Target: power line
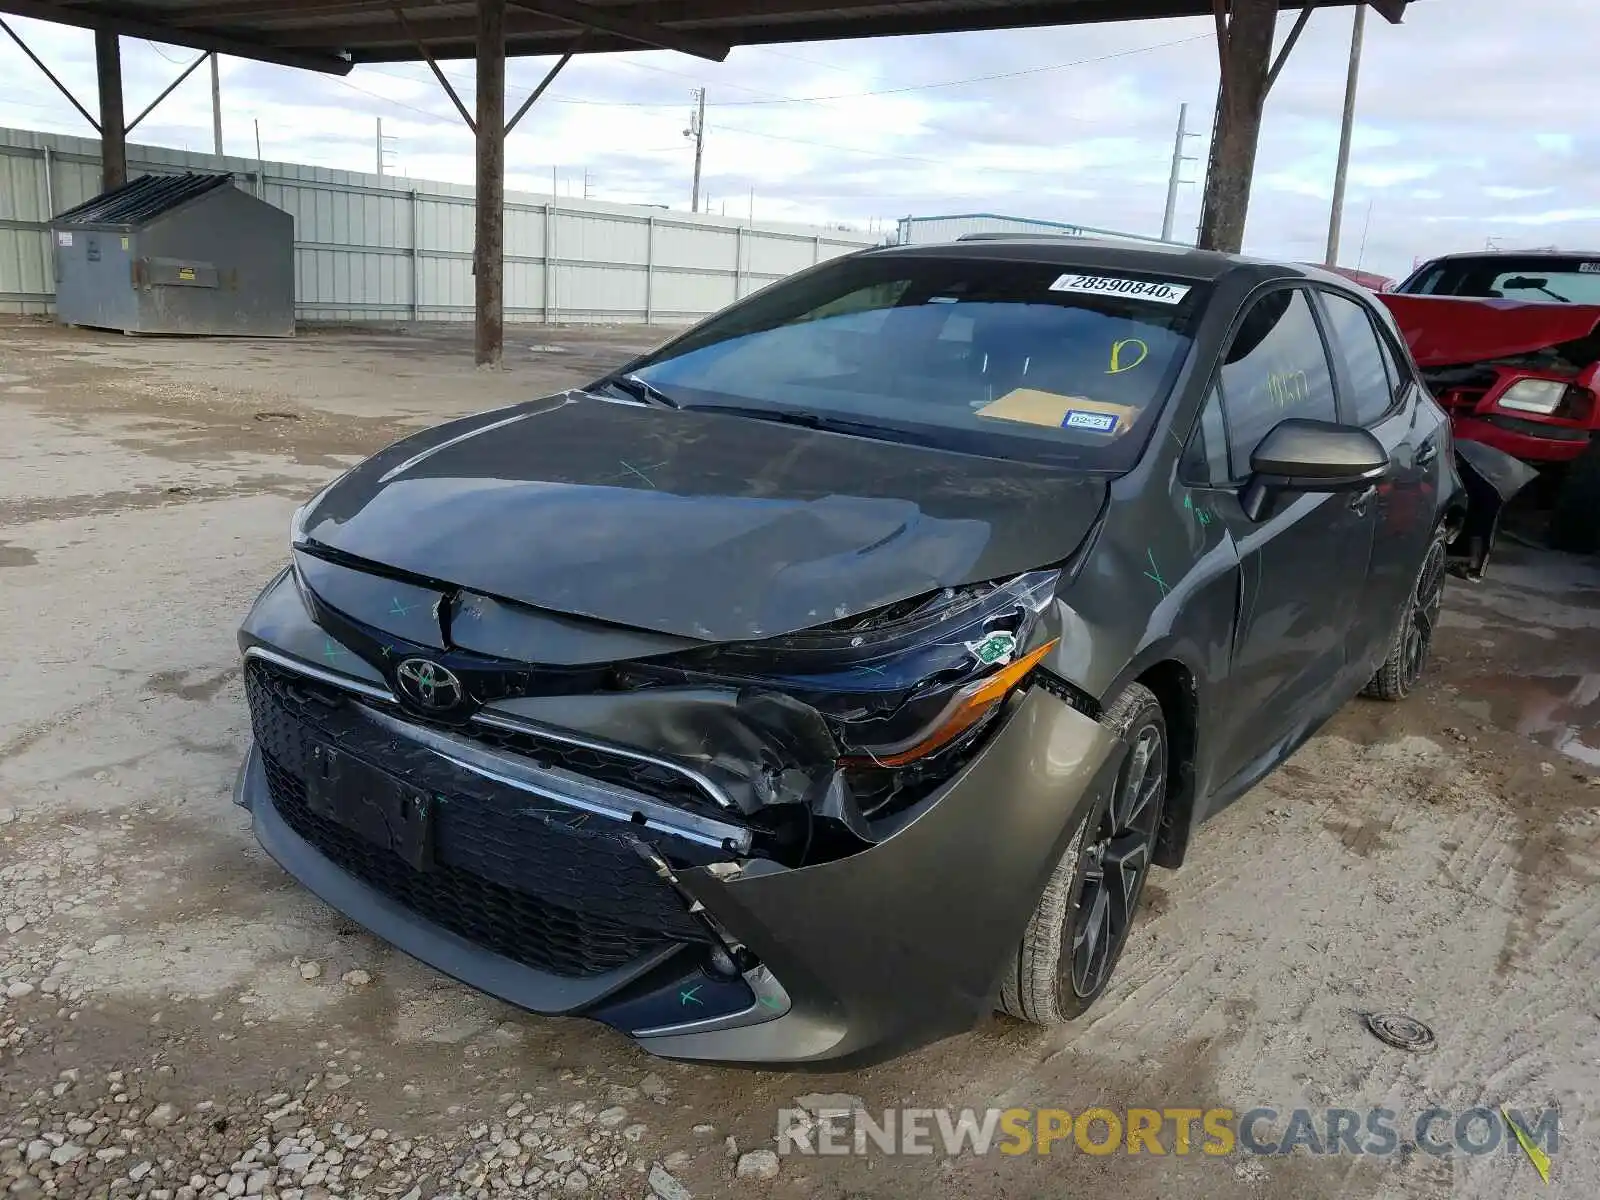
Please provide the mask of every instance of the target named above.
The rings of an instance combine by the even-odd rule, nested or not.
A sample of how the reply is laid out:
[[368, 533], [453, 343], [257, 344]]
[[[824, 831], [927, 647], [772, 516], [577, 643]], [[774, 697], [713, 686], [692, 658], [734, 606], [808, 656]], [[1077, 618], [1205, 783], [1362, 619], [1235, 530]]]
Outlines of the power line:
[[[781, 104], [814, 104], [964, 86], [1031, 76], [1119, 59], [1188, 43], [1210, 40], [1214, 34], [1202, 34], [1065, 62], [962, 78], [849, 93], [793, 97], [719, 80], [719, 85], [763, 97], [759, 99], [718, 101], [716, 108], [763, 106]], [[551, 94], [544, 98], [560, 104], [617, 108], [677, 108], [682, 101], [611, 101]], [[629, 60], [623, 60], [628, 66], [698, 81], [701, 76]], [[411, 82], [423, 82], [415, 77], [367, 69]], [[532, 89], [506, 89], [527, 95]]]
[[183, 59], [172, 57], [162, 50], [159, 44], [149, 39], [142, 39], [160, 56], [170, 63], [178, 65], [188, 65]]
[[780, 103], [815, 103], [889, 95], [990, 82], [1028, 76], [1127, 57], [1173, 46], [1213, 38], [1212, 33], [1199, 35], [1072, 61], [966, 78], [859, 92], [807, 97], [792, 97], [775, 100], [759, 100], [726, 102], [731, 105], [750, 106]]

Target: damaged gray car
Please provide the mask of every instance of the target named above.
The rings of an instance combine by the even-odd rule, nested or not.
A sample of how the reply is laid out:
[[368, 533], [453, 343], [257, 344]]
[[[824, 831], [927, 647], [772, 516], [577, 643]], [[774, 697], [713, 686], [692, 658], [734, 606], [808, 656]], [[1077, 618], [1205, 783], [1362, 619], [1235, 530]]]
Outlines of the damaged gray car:
[[1444, 416], [1426, 392], [1389, 316], [1358, 288], [1314, 270], [1161, 247], [998, 239], [870, 251], [823, 264], [746, 299], [589, 387], [452, 422], [396, 443], [345, 474], [295, 514], [291, 565], [263, 591], [239, 632], [254, 739], [236, 790], [266, 851], [315, 894], [412, 956], [527, 1010], [594, 1017], [660, 1055], [761, 1064], [875, 1058], [963, 1030], [994, 1008], [1053, 1024], [1082, 1013], [1107, 987], [1152, 864], [1179, 866], [1200, 823], [1250, 788], [1356, 693], [1402, 698], [1423, 670], [1439, 608], [1449, 542], [1465, 524], [1467, 502]]

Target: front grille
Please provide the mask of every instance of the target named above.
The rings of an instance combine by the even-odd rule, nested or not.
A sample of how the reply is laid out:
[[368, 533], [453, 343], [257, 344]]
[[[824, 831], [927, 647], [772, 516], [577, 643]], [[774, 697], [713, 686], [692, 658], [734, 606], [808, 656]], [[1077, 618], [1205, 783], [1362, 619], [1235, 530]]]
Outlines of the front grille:
[[[603, 973], [677, 941], [710, 942], [710, 932], [610, 823], [550, 804], [540, 806], [527, 794], [466, 773], [362, 717], [359, 704], [336, 689], [253, 658], [247, 666], [246, 681], [253, 731], [266, 768], [272, 804], [289, 826], [342, 869], [438, 925], [530, 967], [573, 978]], [[325, 742], [435, 794], [433, 864], [419, 871], [393, 852], [314, 812], [306, 802], [306, 764], [314, 741]]]

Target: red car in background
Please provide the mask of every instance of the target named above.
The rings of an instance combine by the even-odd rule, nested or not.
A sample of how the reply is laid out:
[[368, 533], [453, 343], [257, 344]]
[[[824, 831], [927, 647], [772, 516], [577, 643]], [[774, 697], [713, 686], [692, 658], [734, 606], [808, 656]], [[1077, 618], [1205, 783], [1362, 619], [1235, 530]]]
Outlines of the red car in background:
[[1450, 413], [1456, 439], [1488, 444], [1558, 478], [1549, 535], [1556, 548], [1585, 552], [1600, 550], [1600, 280], [1600, 253], [1544, 252], [1459, 253], [1427, 262], [1394, 289], [1378, 296], [1393, 313], [1435, 398]]

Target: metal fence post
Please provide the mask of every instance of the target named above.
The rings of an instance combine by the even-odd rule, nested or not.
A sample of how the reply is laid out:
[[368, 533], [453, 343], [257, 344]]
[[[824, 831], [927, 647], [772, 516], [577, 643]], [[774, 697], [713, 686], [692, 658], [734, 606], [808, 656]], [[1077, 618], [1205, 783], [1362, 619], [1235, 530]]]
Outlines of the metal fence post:
[[419, 206], [418, 191], [412, 188], [409, 192], [411, 277], [410, 296], [411, 318], [413, 322], [420, 321], [421, 313], [420, 282], [421, 278], [420, 263], [420, 237], [418, 221]]
[[42, 277], [53, 281], [51, 286], [52, 298], [57, 280], [57, 263], [51, 226], [54, 214], [51, 150], [50, 146], [43, 146], [42, 151], [43, 217], [41, 226], [42, 235], [38, 240], [42, 254]]
[[819, 234], [813, 237], [813, 266], [820, 262], [820, 251], [822, 239]]
[[646, 273], [645, 286], [645, 309], [644, 316], [646, 325], [652, 324], [653, 314], [653, 298], [654, 264], [656, 223], [654, 216], [649, 216], [647, 221]]
[[556, 235], [556, 207], [552, 193], [552, 202], [544, 206], [545, 229], [544, 282], [544, 320], [546, 324], [554, 324], [556, 291], [555, 284], [555, 270], [557, 258]]
[[734, 274], [735, 292], [735, 300], [742, 298], [744, 240], [743, 235], [744, 231], [742, 226], [737, 226], [735, 230], [736, 237], [735, 246], [735, 270]]

